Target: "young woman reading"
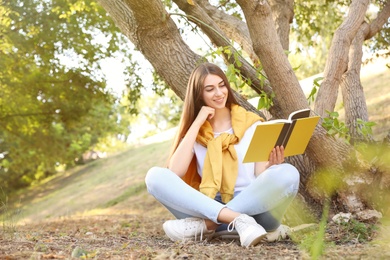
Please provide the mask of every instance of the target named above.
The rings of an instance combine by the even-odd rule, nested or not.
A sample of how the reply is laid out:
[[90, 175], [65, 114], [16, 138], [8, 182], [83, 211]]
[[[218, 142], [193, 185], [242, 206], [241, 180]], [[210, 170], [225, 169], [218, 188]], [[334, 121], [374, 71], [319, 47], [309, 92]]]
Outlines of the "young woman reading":
[[162, 225], [166, 235], [172, 240], [200, 240], [212, 237], [228, 225], [227, 231], [236, 230], [240, 238], [241, 245], [245, 247], [253, 246], [264, 240], [272, 241], [284, 232], [281, 220], [288, 206], [297, 193], [299, 185], [299, 174], [295, 167], [284, 162], [284, 147], [276, 147], [271, 153], [267, 162], [247, 163], [242, 162], [255, 128], [262, 120], [259, 116], [242, 108], [235, 99], [226, 76], [218, 66], [210, 63], [204, 63], [195, 68], [189, 79], [181, 120], [173, 145], [167, 168], [154, 167], [149, 170], [145, 179], [148, 191], [174, 215], [177, 219], [167, 221]]

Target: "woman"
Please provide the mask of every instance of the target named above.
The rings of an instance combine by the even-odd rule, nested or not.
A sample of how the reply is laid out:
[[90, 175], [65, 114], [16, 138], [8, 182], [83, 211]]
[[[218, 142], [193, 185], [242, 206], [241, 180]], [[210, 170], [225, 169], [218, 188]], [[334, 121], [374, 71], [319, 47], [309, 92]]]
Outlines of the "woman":
[[265, 239], [272, 240], [278, 237], [280, 233], [284, 232], [281, 220], [288, 206], [297, 193], [299, 185], [299, 173], [292, 165], [284, 163], [284, 147], [276, 147], [271, 153], [267, 162], [251, 163], [242, 163], [242, 161], [256, 126], [262, 122], [260, 117], [240, 107], [234, 97], [226, 76], [218, 66], [210, 63], [204, 63], [195, 68], [189, 79], [182, 116], [169, 159], [167, 168], [154, 167], [149, 170], [145, 179], [148, 191], [178, 219], [166, 221], [162, 226], [166, 234], [171, 240], [200, 240], [213, 237], [216, 231], [228, 227], [228, 231], [235, 229], [240, 238], [241, 245], [247, 247], [255, 245]]

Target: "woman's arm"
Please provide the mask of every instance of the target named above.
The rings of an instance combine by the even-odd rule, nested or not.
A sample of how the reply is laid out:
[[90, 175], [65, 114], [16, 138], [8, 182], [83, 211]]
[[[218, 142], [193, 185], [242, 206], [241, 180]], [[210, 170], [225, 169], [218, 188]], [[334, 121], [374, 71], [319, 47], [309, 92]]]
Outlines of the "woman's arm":
[[168, 168], [175, 173], [180, 177], [184, 176], [194, 155], [193, 150], [194, 145], [200, 128], [207, 119], [211, 119], [214, 115], [216, 109], [210, 108], [212, 107], [203, 106], [200, 111], [198, 115], [179, 144], [176, 150], [170, 159], [168, 164]]
[[265, 162], [259, 162], [255, 163], [255, 175], [257, 176], [271, 166], [276, 164], [280, 164], [284, 162], [284, 147], [282, 146], [276, 146], [271, 152], [269, 157], [269, 161]]

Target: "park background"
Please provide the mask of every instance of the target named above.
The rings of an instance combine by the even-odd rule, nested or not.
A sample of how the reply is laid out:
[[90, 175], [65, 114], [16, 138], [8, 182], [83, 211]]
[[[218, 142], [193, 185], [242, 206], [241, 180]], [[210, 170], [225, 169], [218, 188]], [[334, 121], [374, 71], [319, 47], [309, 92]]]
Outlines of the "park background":
[[[205, 245], [193, 243], [185, 244], [172, 243], [163, 234], [161, 223], [173, 217], [145, 191], [144, 176], [149, 168], [156, 165], [164, 167], [180, 111], [181, 101], [154, 73], [152, 67], [112, 23], [106, 22], [107, 14], [92, 1], [87, 5], [81, 1], [61, 1], [70, 11], [66, 12], [54, 4], [46, 6], [31, 2], [17, 1], [11, 4], [2, 2], [2, 35], [1, 49], [3, 56], [0, 104], [2, 124], [1, 143], [1, 221], [2, 225], [0, 254], [10, 259], [75, 258], [122, 259], [137, 258], [208, 258], [235, 259], [237, 250], [246, 258], [261, 257], [290, 259], [323, 257], [372, 256], [379, 252], [378, 248], [385, 244], [386, 224], [352, 222], [343, 226], [330, 225], [325, 233], [320, 233], [323, 226], [315, 216], [288, 221], [293, 225], [310, 221], [316, 224], [304, 234], [286, 241], [244, 251], [233, 241], [215, 241]], [[389, 131], [389, 60], [382, 57], [384, 52], [376, 52], [367, 48], [363, 60], [367, 62], [362, 68], [361, 77], [370, 121], [377, 123], [372, 128], [374, 140], [382, 143]], [[307, 98], [315, 86], [316, 79], [320, 78], [325, 62], [318, 49], [309, 49], [306, 56], [299, 58], [299, 53], [290, 53], [291, 61]], [[217, 55], [215, 51], [200, 48], [205, 42], [200, 33], [183, 30], [187, 43], [203, 55]], [[256, 108], [258, 104], [256, 94], [244, 86], [240, 91]], [[343, 121], [343, 104], [340, 94], [335, 109]], [[38, 15], [46, 8], [53, 9], [47, 17]], [[81, 12], [88, 13], [85, 17], [93, 20], [75, 19]], [[305, 71], [304, 63], [311, 64], [312, 70]], [[215, 62], [224, 66], [223, 59], [217, 57]], [[321, 249], [312, 250], [312, 245], [317, 245]], [[93, 31], [94, 26], [104, 32]]]

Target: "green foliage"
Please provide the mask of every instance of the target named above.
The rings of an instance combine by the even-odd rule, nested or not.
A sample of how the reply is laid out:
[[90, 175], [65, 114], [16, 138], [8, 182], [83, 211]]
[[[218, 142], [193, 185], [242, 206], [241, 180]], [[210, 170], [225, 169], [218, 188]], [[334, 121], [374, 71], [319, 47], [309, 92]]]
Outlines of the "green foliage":
[[234, 2], [236, 1], [224, 0], [219, 0], [219, 4], [218, 7], [223, 10], [227, 13], [240, 19], [243, 20], [243, 15], [237, 7], [238, 7], [238, 4]]
[[126, 81], [127, 86], [126, 87], [127, 91], [127, 95], [126, 96], [129, 102], [127, 102], [127, 106], [126, 107], [128, 112], [132, 115], [138, 115], [139, 111], [138, 106], [138, 102], [141, 98], [142, 94], [143, 84], [141, 76], [139, 74], [139, 69], [140, 71], [139, 65], [135, 62], [131, 62], [131, 63], [127, 68], [125, 71]]
[[[234, 59], [234, 63], [228, 65], [225, 74], [233, 89], [237, 91], [243, 96], [248, 99], [258, 96], [260, 97], [258, 106], [258, 110], [264, 108], [269, 109], [273, 104], [274, 92], [270, 95], [260, 90], [260, 94], [257, 94], [251, 87], [252, 81], [242, 75], [239, 68], [243, 65], [238, 58], [243, 56], [242, 55], [240, 50], [236, 50], [232, 42], [231, 45], [223, 47], [219, 47], [215, 50], [211, 50], [204, 56], [205, 58], [210, 57], [214, 60], [221, 56], [227, 55], [229, 59], [233, 55]], [[256, 68], [256, 73], [262, 87], [267, 79], [262, 70], [261, 63]]]
[[[324, 118], [323, 121], [322, 125], [327, 131], [328, 135], [332, 136], [336, 136], [340, 138], [344, 139], [348, 142], [350, 141], [351, 137], [350, 132], [347, 126], [337, 118], [339, 117], [339, 112], [334, 112], [326, 111], [328, 113], [328, 117]], [[362, 137], [363, 135], [364, 140], [369, 141], [373, 133], [371, 128], [377, 124], [374, 122], [368, 121], [364, 121], [360, 119], [357, 119], [357, 125], [356, 127], [358, 132]]]
[[118, 51], [118, 47], [125, 39], [118, 31], [112, 21], [106, 16], [106, 12], [94, 0], [84, 1], [78, 0], [24, 1], [1, 1], [0, 12], [2, 18], [0, 22], [0, 103], [0, 180], [5, 190], [21, 187], [48, 176], [54, 173], [56, 165], [72, 165], [74, 160], [104, 137], [125, 130], [118, 125], [118, 109], [112, 105], [116, 99], [107, 89], [99, 61]]
[[273, 104], [273, 99], [275, 96], [275, 94], [273, 93], [269, 96], [263, 92], [258, 96], [260, 97], [259, 100], [258, 104], [257, 109], [266, 109], [268, 110]]
[[319, 229], [311, 246], [309, 251], [312, 259], [317, 259], [323, 254], [324, 248], [324, 243], [325, 233], [328, 215], [329, 213], [329, 201], [326, 201], [322, 214], [321, 220], [319, 225]]
[[338, 112], [334, 112], [326, 111], [328, 113], [328, 117], [324, 118], [323, 121], [322, 125], [327, 131], [328, 135], [336, 137], [336, 136], [346, 140], [348, 143], [350, 139], [350, 137], [349, 130], [344, 123], [338, 120], [339, 114]]
[[295, 66], [300, 68], [296, 72], [298, 79], [302, 79], [314, 75], [323, 71], [334, 32], [341, 23], [344, 17], [346, 8], [350, 5], [349, 1], [304, 1], [300, 0], [298, 1], [294, 1], [294, 20], [291, 27], [290, 42], [296, 42], [291, 45], [291, 53], [289, 56], [290, 62]]
[[[377, 57], [381, 56], [385, 57], [389, 57], [390, 53], [390, 24], [386, 23], [380, 31], [373, 37], [372, 41], [368, 41], [364, 44], [369, 48], [371, 52], [376, 53]], [[377, 1], [372, 1], [371, 5], [374, 6], [373, 10], [375, 10], [375, 7], [380, 9], [378, 10], [382, 10], [387, 1], [381, 0], [375, 0]], [[369, 13], [366, 15], [366, 19], [371, 22], [376, 16], [375, 12], [373, 13]]]
[[323, 79], [323, 77], [318, 77], [313, 80], [313, 87], [308, 97], [307, 98], [308, 102], [309, 100], [309, 104], [310, 104], [315, 101], [315, 97], [318, 90], [320, 86], [320, 81], [324, 80]]
[[365, 137], [372, 136], [373, 132], [371, 128], [377, 124], [374, 122], [368, 121], [368, 122], [358, 118], [357, 121], [357, 127], [358, 133]]
[[173, 127], [177, 125], [179, 122], [182, 109], [182, 101], [174, 94], [172, 90], [168, 89], [163, 91], [164, 95], [162, 96], [156, 95], [144, 96], [142, 100], [140, 100], [139, 105], [140, 112], [139, 117], [140, 120], [145, 119], [147, 123], [154, 126], [157, 131], [152, 134], [154, 134]]

